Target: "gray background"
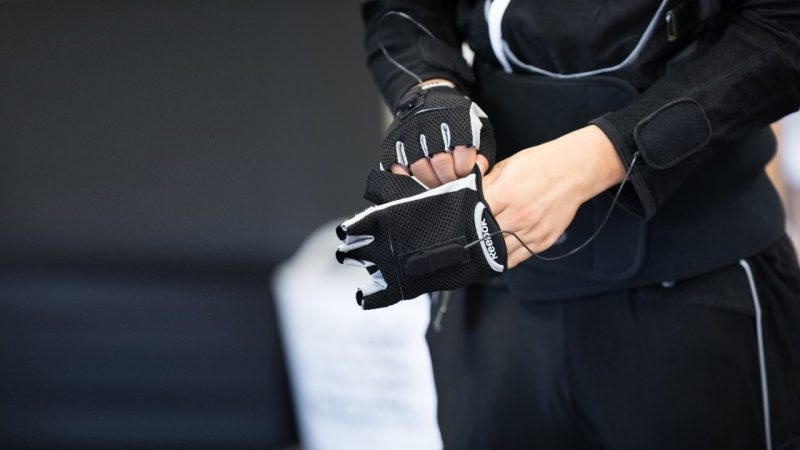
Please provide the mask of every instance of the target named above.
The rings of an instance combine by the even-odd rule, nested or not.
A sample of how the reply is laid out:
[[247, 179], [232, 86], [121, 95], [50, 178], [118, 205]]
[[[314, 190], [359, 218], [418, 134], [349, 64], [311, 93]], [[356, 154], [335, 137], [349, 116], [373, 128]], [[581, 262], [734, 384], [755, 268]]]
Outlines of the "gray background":
[[287, 256], [312, 227], [326, 219], [351, 213], [364, 205], [360, 198], [366, 171], [375, 162], [380, 131], [380, 100], [365, 67], [358, 2], [304, 1], [66, 1], [7, 2], [0, 11], [0, 256], [15, 258], [122, 259], [203, 258], [241, 260], [271, 260]]
[[57, 1], [0, 2], [0, 448], [281, 448], [298, 442], [269, 279], [276, 264], [288, 257], [310, 230], [325, 221], [361, 210], [364, 179], [377, 158], [382, 106], [365, 67], [357, 1]]

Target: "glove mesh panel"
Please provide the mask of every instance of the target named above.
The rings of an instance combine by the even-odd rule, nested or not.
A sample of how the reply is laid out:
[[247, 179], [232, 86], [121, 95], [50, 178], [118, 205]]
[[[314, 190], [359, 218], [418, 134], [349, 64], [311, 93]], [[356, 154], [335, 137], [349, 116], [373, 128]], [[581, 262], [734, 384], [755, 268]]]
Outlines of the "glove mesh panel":
[[[420, 135], [424, 135], [429, 156], [452, 149], [458, 145], [472, 146], [475, 139], [472, 134], [471, 108], [473, 104], [472, 100], [452, 88], [433, 88], [427, 91], [413, 91], [400, 103], [416, 105], [407, 115], [399, 114], [388, 130], [381, 146], [380, 160], [384, 168], [389, 169], [393, 163], [399, 163], [397, 153], [397, 142], [402, 143], [409, 166], [425, 156], [420, 140]], [[482, 125], [478, 153], [484, 155], [493, 164], [495, 151], [494, 138], [488, 118], [480, 118]], [[441, 124], [447, 124], [450, 131], [450, 141], [446, 149], [441, 128]]]

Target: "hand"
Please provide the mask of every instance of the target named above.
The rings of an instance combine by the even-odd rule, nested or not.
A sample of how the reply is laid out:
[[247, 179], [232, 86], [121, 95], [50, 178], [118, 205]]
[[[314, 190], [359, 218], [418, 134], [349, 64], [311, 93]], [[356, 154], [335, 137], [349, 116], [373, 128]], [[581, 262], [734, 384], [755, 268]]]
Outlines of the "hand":
[[[404, 299], [414, 298], [423, 293], [458, 288], [499, 275], [506, 270], [506, 251], [502, 241], [480, 240], [500, 230], [497, 223], [487, 210], [482, 194], [481, 185], [476, 178], [482, 176], [474, 171], [467, 177], [428, 191], [408, 177], [373, 169], [369, 177], [366, 197], [377, 202], [382, 206], [368, 208], [345, 221], [336, 228], [337, 237], [342, 241], [336, 252], [336, 258], [342, 264], [359, 267], [367, 270], [371, 276], [370, 282], [360, 287], [356, 293], [357, 303], [365, 309], [373, 309], [392, 305]], [[391, 201], [399, 195], [404, 201]]]
[[477, 154], [476, 149], [458, 145], [452, 152], [435, 154], [429, 159], [420, 159], [410, 165], [410, 172], [398, 164], [393, 164], [390, 169], [392, 173], [402, 175], [413, 175], [429, 188], [433, 188], [465, 176], [469, 174], [476, 163], [479, 167], [482, 175], [488, 170], [489, 162], [485, 156]]
[[494, 159], [494, 136], [491, 125], [485, 113], [470, 99], [456, 89], [454, 83], [441, 79], [428, 80], [413, 88], [398, 102], [396, 118], [387, 131], [381, 146], [381, 165], [397, 175], [413, 175], [430, 189], [468, 175], [477, 163], [482, 173], [486, 173]]
[[[614, 185], [622, 181], [625, 171], [613, 145], [600, 129], [592, 125], [573, 132], [541, 145], [523, 150], [496, 164], [492, 171], [484, 177], [484, 195], [501, 229], [515, 232], [535, 253], [544, 252], [561, 236], [573, 219], [578, 208], [581, 204]], [[504, 238], [508, 253], [508, 268], [513, 267], [532, 256], [513, 236], [506, 234]]]

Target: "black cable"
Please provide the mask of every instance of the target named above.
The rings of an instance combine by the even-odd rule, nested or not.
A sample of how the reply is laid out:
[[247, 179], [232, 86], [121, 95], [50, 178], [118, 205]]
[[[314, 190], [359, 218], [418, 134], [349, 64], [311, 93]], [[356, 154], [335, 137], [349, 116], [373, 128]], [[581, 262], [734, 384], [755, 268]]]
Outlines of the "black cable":
[[583, 249], [597, 237], [607, 223], [616, 205], [624, 187], [629, 178], [639, 154], [637, 151], [633, 156], [632, 160], [623, 180], [620, 184], [614, 196], [611, 204], [602, 222], [591, 236], [581, 244], [575, 248], [563, 254], [551, 257], [547, 257], [541, 256], [531, 250], [515, 232], [511, 231], [501, 230], [490, 233], [479, 239], [468, 244], [463, 248], [467, 249], [477, 244], [482, 241], [486, 240], [497, 234], [508, 234], [514, 236], [523, 247], [533, 256], [544, 261], [553, 261], [562, 259], [572, 255]]
[[414, 24], [434, 40], [440, 42], [432, 32], [426, 27], [415, 19], [405, 13], [397, 11], [388, 11], [381, 16], [378, 23], [378, 28], [377, 32], [378, 36], [378, 42], [381, 50], [388, 60], [398, 68], [416, 80], [420, 85], [423, 81], [418, 75], [400, 63], [390, 56], [383, 43], [382, 26], [385, 19], [390, 16], [395, 15], [407, 20]]
[[[629, 167], [613, 198], [612, 203], [607, 212], [603, 220], [593, 234], [580, 245], [564, 254], [551, 257], [540, 256], [529, 248], [517, 234], [512, 231], [502, 230], [491, 233], [464, 246], [465, 250], [500, 233], [512, 235], [533, 256], [544, 261], [553, 261], [562, 259], [567, 257], [573, 255], [584, 248], [595, 239], [606, 225], [617, 203], [623, 189], [629, 178], [639, 154], [637, 151], [633, 156]], [[437, 42], [439, 42], [438, 38], [426, 27], [414, 18], [405, 13], [398, 11], [388, 11], [381, 16], [378, 23], [378, 41], [381, 51], [388, 60], [399, 69], [413, 78], [420, 84], [424, 81], [415, 73], [390, 56], [383, 43], [382, 28], [384, 20], [390, 16], [395, 15], [404, 19], [412, 23]]]

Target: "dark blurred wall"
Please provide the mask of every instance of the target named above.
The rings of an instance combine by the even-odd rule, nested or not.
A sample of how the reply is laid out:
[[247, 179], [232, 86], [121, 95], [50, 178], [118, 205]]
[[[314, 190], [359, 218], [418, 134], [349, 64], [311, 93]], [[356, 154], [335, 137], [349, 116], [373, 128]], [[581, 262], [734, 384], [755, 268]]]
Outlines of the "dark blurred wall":
[[297, 440], [269, 281], [271, 272], [322, 221], [354, 212], [365, 204], [360, 198], [368, 168], [375, 163], [380, 130], [380, 100], [365, 69], [357, 1], [57, 1], [0, 2], [0, 448], [280, 448]]
[[17, 258], [83, 257], [92, 259], [209, 258], [260, 260], [285, 257], [319, 221], [350, 213], [361, 207], [362, 184], [370, 164], [374, 164], [380, 131], [380, 100], [365, 68], [357, 1], [57, 1], [5, 2], [0, 9], [0, 256]]

